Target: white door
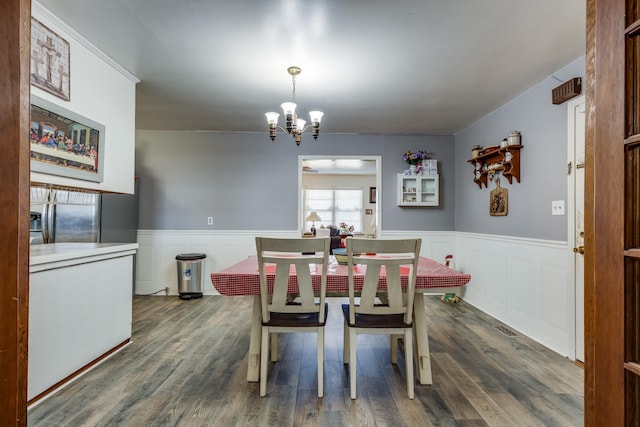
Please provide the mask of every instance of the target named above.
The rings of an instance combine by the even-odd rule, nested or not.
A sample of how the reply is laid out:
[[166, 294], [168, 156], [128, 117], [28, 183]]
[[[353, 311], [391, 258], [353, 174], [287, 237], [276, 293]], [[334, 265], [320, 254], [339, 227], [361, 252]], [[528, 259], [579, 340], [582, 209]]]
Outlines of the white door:
[[575, 360], [584, 361], [584, 236], [584, 189], [585, 167], [585, 100], [582, 96], [570, 102], [568, 106], [569, 136], [568, 168], [569, 174], [569, 215], [568, 222], [569, 226], [568, 237], [569, 245], [572, 250], [571, 259], [572, 274], [575, 293]]

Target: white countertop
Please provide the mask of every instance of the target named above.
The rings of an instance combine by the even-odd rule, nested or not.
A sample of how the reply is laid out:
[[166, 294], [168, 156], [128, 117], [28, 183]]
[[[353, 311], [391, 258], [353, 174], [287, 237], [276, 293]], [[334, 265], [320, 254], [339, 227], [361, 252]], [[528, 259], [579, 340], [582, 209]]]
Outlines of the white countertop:
[[139, 247], [138, 243], [56, 243], [52, 244], [30, 245], [30, 271], [39, 270], [42, 268], [33, 268], [37, 266], [43, 267], [44, 264], [71, 263], [71, 264], [96, 260], [96, 257], [100, 258], [134, 254]]

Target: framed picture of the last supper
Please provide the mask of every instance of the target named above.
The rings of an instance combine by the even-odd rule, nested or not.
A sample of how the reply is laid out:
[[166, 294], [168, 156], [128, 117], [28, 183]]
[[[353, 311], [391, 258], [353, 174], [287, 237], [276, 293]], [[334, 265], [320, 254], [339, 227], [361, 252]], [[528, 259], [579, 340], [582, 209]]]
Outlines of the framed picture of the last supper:
[[29, 139], [32, 171], [90, 181], [103, 182], [103, 159], [105, 135], [105, 127], [96, 122], [48, 101], [32, 95], [31, 100], [30, 134]]

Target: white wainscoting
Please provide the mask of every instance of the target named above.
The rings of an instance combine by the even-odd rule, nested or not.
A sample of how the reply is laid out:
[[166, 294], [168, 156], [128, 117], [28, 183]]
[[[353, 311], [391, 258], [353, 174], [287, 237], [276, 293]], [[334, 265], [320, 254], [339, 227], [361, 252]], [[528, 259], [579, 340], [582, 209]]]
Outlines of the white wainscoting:
[[[470, 283], [457, 292], [463, 299], [522, 334], [526, 335], [564, 356], [572, 356], [574, 343], [574, 294], [569, 279], [567, 242], [551, 241], [482, 234], [455, 232], [442, 232], [382, 231], [381, 238], [421, 237], [423, 241], [421, 254], [443, 263], [446, 254], [454, 254], [455, 269], [473, 275]], [[205, 262], [203, 290], [205, 295], [217, 295], [210, 279], [211, 272], [221, 270], [255, 253], [255, 236], [292, 237], [300, 236], [297, 231], [196, 231], [138, 230], [139, 251], [137, 256], [135, 294], [149, 294], [169, 287], [169, 295], [177, 295], [177, 264], [174, 256], [183, 253], [205, 253], [207, 257]]]
[[[297, 231], [222, 231], [196, 230], [185, 231], [165, 230], [138, 230], [137, 236], [139, 247], [136, 262], [136, 270], [135, 293], [139, 295], [153, 293], [168, 287], [170, 295], [178, 295], [177, 282], [177, 268], [176, 255], [184, 253], [203, 253], [207, 255], [205, 261], [203, 291], [204, 295], [218, 295], [210, 280], [211, 272], [218, 271], [228, 267], [255, 253], [255, 236], [296, 237], [300, 235]], [[382, 238], [423, 237], [421, 254], [443, 262], [446, 255], [452, 252], [455, 245], [455, 232], [384, 232]], [[163, 291], [157, 295], [164, 295]]]
[[203, 295], [217, 295], [218, 293], [213, 287], [210, 277], [212, 272], [221, 270], [240, 261], [250, 255], [255, 254], [255, 236], [291, 237], [300, 236], [298, 232], [276, 231], [220, 231], [198, 230], [181, 231], [165, 230], [138, 230], [137, 236], [139, 247], [136, 263], [135, 295], [149, 294], [168, 287], [170, 295], [178, 295], [176, 255], [186, 253], [205, 253]]
[[463, 295], [464, 300], [506, 324], [511, 328], [537, 341], [564, 356], [573, 357], [574, 351], [574, 291], [569, 279], [569, 262], [567, 242], [552, 241], [501, 236], [458, 232], [456, 236], [456, 270], [473, 275]]

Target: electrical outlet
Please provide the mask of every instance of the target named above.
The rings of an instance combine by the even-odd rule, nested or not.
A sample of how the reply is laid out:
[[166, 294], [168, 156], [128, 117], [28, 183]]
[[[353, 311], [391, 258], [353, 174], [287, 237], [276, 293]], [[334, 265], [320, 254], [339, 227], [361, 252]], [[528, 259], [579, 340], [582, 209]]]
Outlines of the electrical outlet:
[[212, 226], [213, 224], [213, 217], [207, 217], [207, 225]]
[[561, 201], [552, 201], [552, 215], [561, 215], [559, 216], [565, 215], [565, 209], [564, 200], [559, 200]]

